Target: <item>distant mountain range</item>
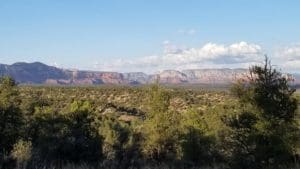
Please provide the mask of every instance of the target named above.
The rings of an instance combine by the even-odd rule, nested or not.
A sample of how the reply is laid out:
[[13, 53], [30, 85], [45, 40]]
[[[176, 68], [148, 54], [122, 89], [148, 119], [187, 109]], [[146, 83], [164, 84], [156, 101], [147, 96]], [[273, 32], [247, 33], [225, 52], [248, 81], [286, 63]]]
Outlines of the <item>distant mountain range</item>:
[[[110, 84], [114, 84], [135, 85], [152, 83], [158, 80], [160, 83], [167, 84], [221, 84], [229, 84], [233, 82], [237, 79], [245, 77], [247, 73], [247, 69], [194, 69], [178, 71], [176, 70], [165, 70], [155, 74], [146, 74], [142, 72], [119, 73], [117, 72], [88, 71], [78, 70], [62, 69], [44, 64], [39, 62], [29, 63], [20, 62], [10, 65], [0, 64], [0, 76], [7, 75], [12, 76], [19, 84], [50, 84], [57, 85], [55, 84], [68, 85], [87, 85]], [[295, 84], [300, 84], [300, 76], [295, 73]]]

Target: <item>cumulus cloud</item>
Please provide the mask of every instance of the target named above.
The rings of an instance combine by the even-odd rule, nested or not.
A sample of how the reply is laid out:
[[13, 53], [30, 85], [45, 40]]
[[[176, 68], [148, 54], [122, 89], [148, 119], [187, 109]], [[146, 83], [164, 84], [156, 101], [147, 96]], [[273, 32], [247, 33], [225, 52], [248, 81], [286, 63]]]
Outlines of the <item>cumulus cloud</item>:
[[291, 61], [294, 60], [299, 60], [300, 58], [300, 44], [296, 45], [295, 45], [283, 48], [284, 49], [279, 49], [276, 54], [278, 58], [285, 58], [283, 59]]
[[300, 44], [296, 44], [298, 45], [294, 45], [283, 48], [276, 51], [274, 55], [275, 55], [275, 61], [283, 68], [288, 71], [299, 71], [300, 69]]
[[185, 50], [181, 53], [176, 55], [169, 55], [170, 57], [168, 58], [177, 58], [176, 61], [178, 59], [184, 62], [189, 63], [208, 61], [212, 62], [216, 64], [228, 63], [243, 63], [253, 61], [257, 61], [262, 49], [259, 45], [253, 44], [249, 44], [245, 42], [242, 42], [238, 43], [232, 44], [228, 46], [211, 43], [206, 44], [202, 47], [198, 48], [192, 48]]
[[163, 43], [164, 50], [163, 53], [166, 54], [174, 54], [181, 53], [185, 48], [184, 46], [180, 46], [172, 44], [169, 40], [165, 40]]
[[235, 67], [248, 66], [250, 64], [258, 62], [262, 60], [262, 49], [259, 45], [250, 43], [244, 42], [235, 43], [230, 45], [225, 45], [212, 43], [208, 43], [198, 48], [184, 48], [174, 45], [169, 41], [163, 41], [164, 51], [162, 55], [156, 55], [143, 57], [131, 60], [123, 60], [121, 59], [113, 61], [109, 63], [98, 63], [97, 68], [102, 70], [121, 71], [135, 71], [152, 72], [167, 69], [185, 69], [206, 68]]
[[299, 72], [300, 68], [300, 60], [295, 60], [291, 61], [287, 61], [283, 63], [282, 67], [286, 70], [291, 71], [295, 71]]

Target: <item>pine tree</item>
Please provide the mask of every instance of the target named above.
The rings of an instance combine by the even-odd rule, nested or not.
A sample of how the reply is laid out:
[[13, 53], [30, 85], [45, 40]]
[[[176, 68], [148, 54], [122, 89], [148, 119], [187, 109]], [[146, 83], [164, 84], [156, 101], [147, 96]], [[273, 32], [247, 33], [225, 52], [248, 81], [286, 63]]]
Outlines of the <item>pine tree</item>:
[[4, 161], [3, 157], [8, 155], [13, 147], [13, 146], [17, 141], [20, 138], [22, 129], [21, 128], [23, 124], [23, 117], [21, 112], [19, 108], [20, 102], [18, 92], [15, 81], [10, 77], [2, 77], [0, 80], [0, 163]]
[[240, 103], [241, 113], [233, 117], [225, 117], [223, 120], [227, 126], [231, 128], [232, 133], [228, 138], [230, 144], [233, 164], [231, 164], [237, 168], [260, 168], [271, 167], [275, 168], [289, 162], [292, 158], [296, 143], [299, 141], [299, 132], [296, 121], [296, 115], [297, 103], [293, 95], [295, 91], [291, 86], [289, 79], [280, 72], [273, 68], [267, 56], [263, 66], [254, 66], [250, 68], [250, 74], [247, 80], [237, 83], [232, 89], [232, 93], [239, 99]]

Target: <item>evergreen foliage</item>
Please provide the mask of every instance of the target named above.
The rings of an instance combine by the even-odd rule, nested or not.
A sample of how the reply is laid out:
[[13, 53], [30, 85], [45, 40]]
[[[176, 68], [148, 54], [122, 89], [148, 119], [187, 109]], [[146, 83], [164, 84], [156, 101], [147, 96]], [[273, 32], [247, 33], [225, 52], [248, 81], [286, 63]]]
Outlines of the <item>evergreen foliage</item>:
[[222, 119], [228, 127], [232, 130], [228, 140], [231, 146], [232, 160], [232, 166], [236, 168], [265, 168], [267, 167], [276, 168], [287, 163], [290, 163], [295, 155], [295, 146], [299, 141], [299, 127], [297, 126], [296, 117], [297, 101], [293, 96], [295, 89], [291, 88], [289, 79], [273, 68], [267, 57], [263, 66], [253, 66], [250, 70], [250, 74], [247, 80], [236, 84], [232, 89], [232, 93], [237, 97], [240, 102], [240, 113], [235, 116]]
[[234, 84], [230, 93], [226, 91], [204, 91], [204, 90], [168, 87], [157, 84], [139, 87], [109, 86], [95, 87], [73, 87], [17, 86], [16, 82], [10, 77], [2, 77], [0, 81], [0, 169], [33, 169], [37, 168], [50, 169], [66, 169], [71, 168], [86, 169], [109, 168], [113, 169], [142, 168], [243, 168], [247, 169], [274, 168], [299, 168], [300, 143], [299, 138], [299, 111], [296, 106], [300, 103], [300, 97], [291, 86], [289, 79], [271, 66], [270, 61], [266, 59], [265, 65], [251, 67], [248, 79], [241, 80]]

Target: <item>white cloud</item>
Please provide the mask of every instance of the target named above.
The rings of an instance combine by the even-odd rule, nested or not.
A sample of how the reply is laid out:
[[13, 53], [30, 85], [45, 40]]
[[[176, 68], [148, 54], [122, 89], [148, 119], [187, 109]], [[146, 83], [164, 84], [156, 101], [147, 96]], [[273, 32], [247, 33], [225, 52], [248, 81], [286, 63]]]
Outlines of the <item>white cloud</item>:
[[187, 34], [192, 35], [196, 34], [197, 31], [195, 29], [191, 29], [187, 31]]
[[169, 40], [165, 40], [165, 42], [164, 40], [162, 44], [164, 45], [167, 45], [171, 43]]
[[169, 41], [163, 41], [164, 48], [164, 52], [161, 56], [157, 55], [143, 57], [131, 60], [123, 60], [119, 59], [108, 63], [98, 63], [96, 68], [103, 70], [127, 72], [128, 71], [133, 71], [154, 72], [159, 70], [168, 69], [185, 69], [200, 68], [235, 67], [242, 67], [240, 66], [248, 67], [250, 63], [255, 63], [260, 61], [263, 59], [262, 54], [262, 49], [259, 45], [255, 44], [250, 44], [246, 42], [241, 42], [232, 44], [227, 46], [213, 43], [208, 43], [201, 47], [197, 48], [185, 48], [174, 45]]
[[300, 68], [300, 44], [296, 44], [298, 45], [294, 45], [283, 48], [276, 51], [274, 55], [275, 56], [275, 60], [278, 64], [279, 65], [284, 69], [288, 71], [295, 71], [299, 72]]
[[295, 60], [291, 61], [288, 61], [284, 62], [284, 64], [282, 66], [284, 69], [292, 71], [299, 71], [300, 69], [300, 60]]
[[253, 61], [258, 61], [260, 57], [261, 54], [260, 54], [262, 50], [260, 46], [255, 44], [249, 44], [245, 42], [239, 42], [241, 43], [236, 43], [228, 46], [211, 43], [205, 44], [203, 47], [199, 48], [193, 48], [186, 50], [185, 50], [180, 54], [172, 57], [177, 57], [182, 58], [187, 62], [195, 62], [210, 61], [216, 64], [227, 63], [241, 63]]
[[172, 44], [169, 40], [165, 40], [163, 43], [164, 50], [163, 53], [166, 54], [172, 54], [181, 53], [185, 48], [184, 46], [180, 46]]
[[181, 29], [177, 31], [179, 34], [186, 35], [195, 35], [197, 32], [197, 30], [193, 28], [189, 29]]
[[62, 64], [56, 63], [58, 62], [54, 62], [51, 64], [50, 65], [55, 67], [58, 68], [63, 68]]
[[282, 49], [279, 49], [276, 54], [276, 57], [281, 58], [283, 59], [293, 61], [291, 60], [296, 60], [300, 59], [300, 45], [294, 45], [292, 46], [286, 47]]

